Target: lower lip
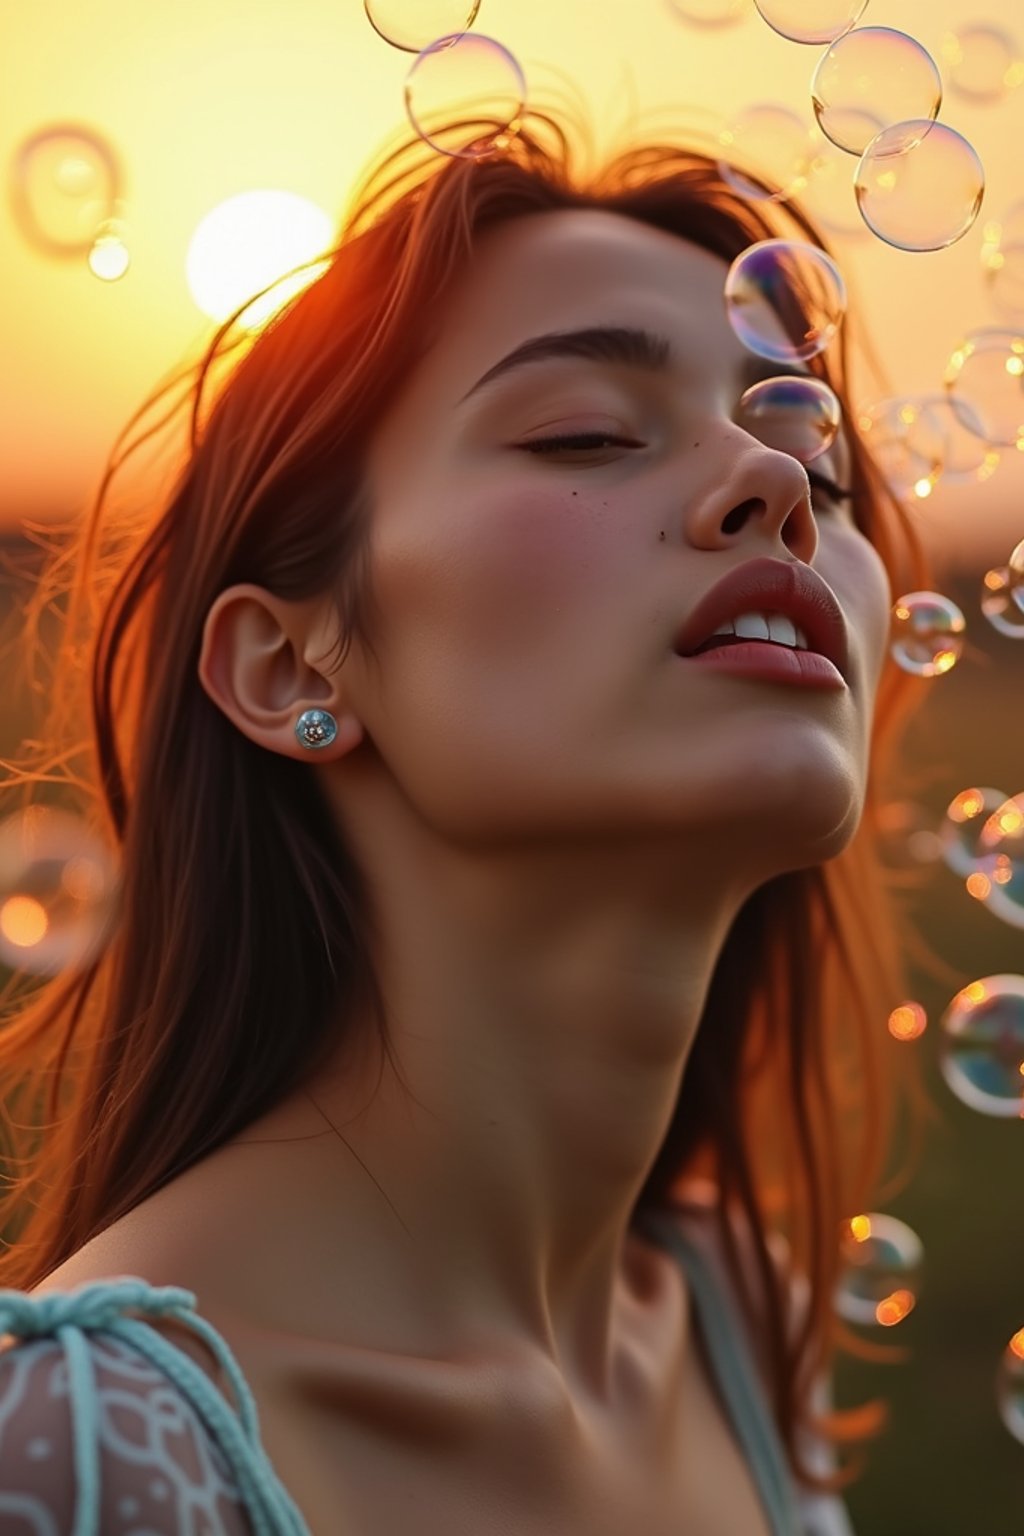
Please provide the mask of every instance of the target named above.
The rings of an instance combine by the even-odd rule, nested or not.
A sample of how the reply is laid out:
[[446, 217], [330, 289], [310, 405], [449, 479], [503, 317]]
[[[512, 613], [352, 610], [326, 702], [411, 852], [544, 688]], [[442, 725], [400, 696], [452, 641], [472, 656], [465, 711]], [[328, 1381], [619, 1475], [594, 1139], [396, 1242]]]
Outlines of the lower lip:
[[798, 687], [844, 689], [848, 686], [842, 675], [831, 661], [819, 653], [754, 640], [747, 643], [715, 648], [697, 655], [680, 657], [688, 663], [767, 681], [788, 683]]

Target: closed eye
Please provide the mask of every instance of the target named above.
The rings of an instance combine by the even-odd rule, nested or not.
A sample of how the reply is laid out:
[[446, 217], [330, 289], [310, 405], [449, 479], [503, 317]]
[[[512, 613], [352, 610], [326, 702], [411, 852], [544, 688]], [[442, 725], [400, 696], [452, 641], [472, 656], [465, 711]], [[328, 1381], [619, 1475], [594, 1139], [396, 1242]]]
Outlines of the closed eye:
[[[634, 441], [601, 431], [593, 431], [588, 433], [572, 434], [531, 440], [520, 445], [526, 450], [536, 454], [553, 453], [561, 451], [582, 451], [614, 445], [632, 447], [643, 446]], [[851, 501], [855, 498], [853, 491], [842, 487], [816, 470], [808, 469], [807, 473], [812, 489], [818, 489], [833, 502]]]

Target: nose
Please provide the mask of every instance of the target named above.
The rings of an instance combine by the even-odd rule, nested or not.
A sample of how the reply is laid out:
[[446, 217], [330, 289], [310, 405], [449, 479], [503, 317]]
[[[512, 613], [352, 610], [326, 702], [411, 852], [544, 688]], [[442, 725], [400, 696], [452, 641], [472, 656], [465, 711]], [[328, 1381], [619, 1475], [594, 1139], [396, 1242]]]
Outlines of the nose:
[[[809, 481], [803, 465], [791, 455], [768, 447], [744, 434], [746, 440], [728, 452], [704, 494], [698, 494], [690, 506], [688, 530], [692, 542], [702, 548], [715, 548], [741, 539], [777, 549], [780, 544], [805, 563], [812, 562], [818, 546], [818, 530], [812, 508]], [[757, 552], [773, 552], [768, 547]]]

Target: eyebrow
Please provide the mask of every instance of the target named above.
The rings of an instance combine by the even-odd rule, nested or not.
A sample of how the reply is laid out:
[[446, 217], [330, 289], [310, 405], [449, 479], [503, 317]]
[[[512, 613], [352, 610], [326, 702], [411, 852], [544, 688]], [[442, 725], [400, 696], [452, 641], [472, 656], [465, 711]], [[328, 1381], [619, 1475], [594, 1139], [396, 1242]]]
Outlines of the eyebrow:
[[[610, 326], [598, 326], [568, 331], [550, 332], [530, 338], [516, 347], [485, 372], [459, 401], [460, 405], [493, 381], [515, 369], [547, 359], [572, 357], [599, 362], [625, 364], [663, 375], [672, 372], [677, 365], [669, 338], [642, 328]], [[740, 382], [744, 389], [765, 379], [781, 376], [814, 377], [810, 372], [794, 363], [773, 360], [750, 353], [745, 359], [740, 372]]]

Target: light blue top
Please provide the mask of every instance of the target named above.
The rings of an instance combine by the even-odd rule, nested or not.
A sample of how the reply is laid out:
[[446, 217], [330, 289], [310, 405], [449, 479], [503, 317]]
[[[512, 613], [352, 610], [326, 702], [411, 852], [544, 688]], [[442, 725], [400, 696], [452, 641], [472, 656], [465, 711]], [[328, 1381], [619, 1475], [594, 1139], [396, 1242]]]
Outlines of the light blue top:
[[[196, 1312], [196, 1294], [177, 1287], [158, 1288], [132, 1277], [34, 1296], [15, 1290], [0, 1290], [0, 1338], [9, 1333], [22, 1343], [0, 1353], [0, 1530], [12, 1514], [40, 1536], [113, 1536], [102, 1520], [101, 1464], [121, 1495], [118, 1518], [141, 1514], [149, 1494], [165, 1500], [174, 1487], [219, 1530], [226, 1528], [215, 1514], [217, 1496], [232, 1498], [239, 1512], [230, 1531], [261, 1536], [313, 1536], [296, 1505], [277, 1476], [261, 1443], [255, 1400], [234, 1355], [220, 1334]], [[819, 1498], [821, 1519], [810, 1518], [815, 1495], [804, 1505], [789, 1474], [782, 1445], [731, 1299], [712, 1260], [671, 1221], [650, 1215], [643, 1220], [652, 1237], [674, 1252], [686, 1270], [714, 1374], [762, 1500], [772, 1536], [853, 1536], [840, 1500]], [[153, 1432], [143, 1435], [147, 1456], [144, 1467], [137, 1440], [119, 1442], [112, 1427], [111, 1402], [126, 1402], [138, 1413], [141, 1399], [97, 1390], [98, 1368], [140, 1380], [140, 1354], [160, 1375], [141, 1369], [156, 1393], [144, 1411], [152, 1416]], [[182, 1473], [161, 1447], [168, 1434], [168, 1379], [193, 1411], [176, 1399], [178, 1432], [186, 1420], [198, 1433], [203, 1426], [216, 1447], [199, 1456], [205, 1481], [183, 1491]], [[130, 1311], [178, 1320], [208, 1343], [232, 1386], [237, 1415], [202, 1368], [145, 1321], [123, 1315]], [[74, 1463], [74, 1495], [70, 1493], [65, 1469], [63, 1503], [58, 1492], [63, 1479], [42, 1464], [54, 1455], [55, 1426], [52, 1399], [65, 1394], [70, 1400], [70, 1443], [63, 1456]], [[163, 1504], [164, 1526], [148, 1510], [133, 1528], [156, 1532], [178, 1532], [178, 1510]], [[55, 1373], [44, 1382], [34, 1366], [66, 1367], [58, 1385]]]

